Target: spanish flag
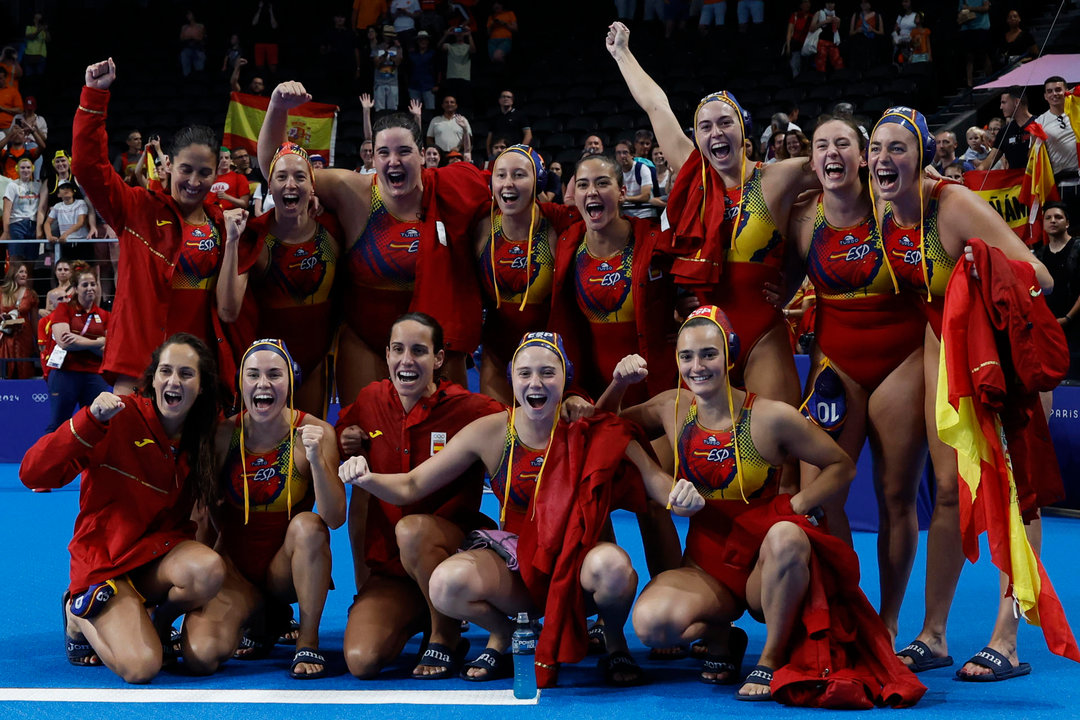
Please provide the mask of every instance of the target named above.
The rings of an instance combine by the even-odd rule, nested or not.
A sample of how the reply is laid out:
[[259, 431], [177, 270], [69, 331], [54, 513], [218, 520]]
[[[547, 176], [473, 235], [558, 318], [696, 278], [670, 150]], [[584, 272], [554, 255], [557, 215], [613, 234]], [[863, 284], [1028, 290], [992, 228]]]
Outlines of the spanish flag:
[[[1042, 243], [1044, 239], [1041, 208], [1048, 202], [1059, 199], [1052, 168], [1046, 147], [1047, 135], [1040, 123], [1032, 122], [1028, 128], [1032, 143], [1023, 179], [1023, 183], [1019, 196], [1019, 201], [1028, 207], [1028, 225], [1030, 229], [1026, 240], [1030, 246]], [[1073, 97], [1069, 96], [1066, 103], [1066, 108]]]
[[1010, 169], [1006, 170], [975, 170], [964, 173], [963, 184], [991, 205], [1015, 233], [1029, 244], [1030, 226], [1030, 208], [1021, 198], [1025, 176], [1024, 169]]
[[990, 254], [982, 242], [973, 239], [980, 280], [971, 277], [971, 262], [962, 257], [948, 284], [943, 324], [936, 403], [936, 421], [939, 438], [956, 450], [959, 487], [960, 528], [964, 555], [974, 563], [979, 555], [979, 535], [986, 531], [993, 563], [1009, 578], [1011, 593], [1021, 614], [1030, 624], [1041, 627], [1050, 651], [1080, 663], [1080, 653], [1059, 600], [1041, 562], [1029, 544], [1022, 517], [1014, 468], [1002, 415], [994, 406], [1006, 411], [1013, 396], [1007, 393], [1006, 375], [997, 352], [995, 333], [980, 283], [991, 283], [990, 265], [979, 262]]
[[[338, 107], [322, 103], [308, 102], [289, 112], [288, 140], [301, 146], [310, 154], [319, 154], [326, 158], [328, 167], [334, 163]], [[225, 123], [223, 142], [229, 148], [243, 147], [256, 156], [258, 135], [266, 114], [269, 98], [255, 95], [233, 92], [230, 96], [230, 102]]]

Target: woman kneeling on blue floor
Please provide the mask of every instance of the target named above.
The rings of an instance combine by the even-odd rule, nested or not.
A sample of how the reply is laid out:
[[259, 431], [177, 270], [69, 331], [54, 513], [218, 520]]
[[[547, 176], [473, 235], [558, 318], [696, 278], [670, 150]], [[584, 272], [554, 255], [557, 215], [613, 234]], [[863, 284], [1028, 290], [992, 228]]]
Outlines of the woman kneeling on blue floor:
[[[827, 434], [790, 406], [730, 386], [728, 375], [738, 358], [739, 340], [725, 314], [715, 306], [703, 306], [691, 313], [677, 335], [677, 357], [681, 385], [621, 414], [641, 426], [648, 436], [666, 437], [675, 452], [675, 476], [691, 483], [705, 500], [705, 507], [690, 519], [683, 567], [661, 573], [643, 591], [632, 614], [635, 632], [646, 645], [656, 648], [678, 647], [704, 638], [709, 649], [699, 680], [712, 684], [737, 684], [747, 643], [745, 632], [730, 625], [746, 611], [766, 625], [766, 640], [758, 662], [743, 679], [736, 696], [738, 700], [776, 700], [785, 704], [840, 708], [868, 708], [875, 704], [906, 706], [916, 703], [927, 690], [892, 654], [891, 635], [858, 586], [858, 560], [851, 548], [817, 525], [825, 519], [820, 505], [852, 482], [855, 465]], [[646, 378], [649, 371], [643, 358], [629, 355], [617, 365], [612, 383], [597, 404], [598, 409], [617, 409], [627, 387]], [[780, 468], [788, 459], [809, 463], [822, 469], [815, 482], [792, 494], [780, 492]]]
[[[196, 502], [211, 508], [216, 498], [213, 444], [218, 408], [216, 363], [204, 342], [187, 333], [177, 333], [156, 349], [135, 393], [121, 396], [106, 391], [55, 431], [42, 437], [24, 456], [19, 477], [28, 488], [60, 488], [82, 474], [79, 512], [70, 546], [70, 584], [62, 599], [66, 654], [72, 665], [88, 666], [104, 664], [129, 683], [149, 683], [173, 654], [172, 623], [181, 615], [204, 605], [220, 591], [226, 568], [219, 554], [195, 540], [195, 523], [190, 519]], [[185, 656], [197, 662], [204, 643], [185, 628], [179, 641]]]

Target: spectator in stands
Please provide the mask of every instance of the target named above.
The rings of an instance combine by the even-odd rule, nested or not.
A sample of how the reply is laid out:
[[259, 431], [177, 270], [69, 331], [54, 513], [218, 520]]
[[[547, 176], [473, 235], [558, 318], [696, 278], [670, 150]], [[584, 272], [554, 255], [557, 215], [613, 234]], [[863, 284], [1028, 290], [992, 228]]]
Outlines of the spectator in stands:
[[251, 78], [246, 89], [242, 89], [239, 82], [239, 76], [241, 68], [245, 67], [248, 63], [247, 59], [241, 57], [237, 62], [230, 77], [230, 87], [233, 92], [245, 92], [253, 95], [264, 96], [268, 95], [264, 79], [260, 76], [256, 75]]
[[764, 0], [738, 0], [736, 8], [740, 32], [747, 32], [751, 23], [759, 26], [764, 23], [764, 8], [765, 4]]
[[0, 54], [0, 66], [6, 70], [9, 83], [14, 89], [19, 90], [19, 80], [23, 74], [23, 70], [18, 58], [18, 53], [15, 47], [9, 46], [4, 47]]
[[562, 167], [559, 162], [553, 161], [549, 167], [545, 177], [543, 187], [538, 189], [537, 198], [539, 202], [548, 202], [561, 204], [563, 199], [562, 172]]
[[986, 142], [988, 146], [992, 147], [996, 144], [998, 136], [1005, 124], [1004, 117], [996, 116], [989, 120], [985, 128], [986, 136]]
[[966, 134], [967, 149], [960, 158], [961, 163], [971, 169], [978, 166], [982, 161], [986, 159], [990, 153], [990, 145], [987, 141], [985, 131], [975, 125], [967, 129]]
[[23, 112], [23, 100], [19, 91], [13, 84], [7, 67], [0, 65], [0, 128], [7, 128], [12, 124], [15, 114]]
[[[114, 158], [113, 163], [114, 168], [127, 182], [129, 177], [134, 179], [135, 175], [135, 168], [143, 151], [143, 139], [140, 131], [136, 130], [131, 130], [126, 137], [127, 150]], [[132, 181], [127, 184], [134, 184]]]
[[957, 161], [956, 152], [957, 142], [955, 134], [950, 131], [941, 131], [935, 136], [936, 144], [936, 153], [931, 164], [937, 172], [943, 174], [946, 167]]
[[259, 68], [267, 68], [272, 73], [277, 72], [279, 47], [278, 43], [279, 27], [275, 14], [272, 0], [259, 0], [256, 10], [251, 22], [254, 45], [254, 65]]
[[1027, 91], [1019, 85], [1015, 85], [1001, 94], [1001, 112], [1005, 118], [1005, 123], [994, 142], [994, 148], [983, 162], [978, 165], [978, 169], [991, 169], [999, 166], [1002, 159], [1004, 167], [1026, 167], [1028, 147], [1031, 137], [1027, 128], [1035, 120], [1027, 109]]
[[450, 94], [442, 99], [442, 115], [434, 117], [429, 124], [426, 135], [426, 141], [428, 145], [435, 145], [448, 154], [451, 150], [458, 150], [464, 153], [471, 153], [471, 139], [472, 131], [468, 120], [462, 115], [458, 114], [458, 104], [456, 98]]
[[[476, 50], [472, 33], [466, 25], [455, 25], [447, 28], [439, 42], [440, 47], [447, 55], [444, 90], [462, 100], [463, 105], [470, 106], [472, 101], [471, 74], [471, 59]], [[453, 42], [446, 41], [453, 37]]]
[[[23, 111], [14, 116], [11, 127], [22, 126], [28, 131], [25, 141], [27, 147], [43, 152], [45, 148], [38, 145], [37, 138], [39, 134], [42, 139], [47, 139], [48, 127], [46, 120], [37, 113], [37, 101], [35, 96], [27, 96], [24, 101]], [[36, 167], [40, 167], [40, 163], [36, 163]], [[36, 128], [36, 133], [31, 131]]]
[[72, 181], [65, 181], [60, 184], [58, 191], [61, 201], [50, 208], [44, 226], [46, 239], [51, 243], [59, 243], [64, 245], [60, 255], [70, 260], [81, 259], [89, 259], [93, 257], [93, 251], [84, 241], [89, 237], [88, 208], [85, 200], [75, 198], [77, 188]]
[[220, 73], [231, 75], [237, 64], [242, 57], [243, 51], [239, 35], [234, 32], [230, 37], [229, 42], [224, 55]]
[[931, 30], [925, 26], [925, 15], [921, 12], [917, 12], [915, 20], [916, 26], [910, 33], [911, 52], [910, 61], [912, 63], [932, 62], [932, 55], [930, 39]]
[[650, 203], [654, 184], [652, 162], [646, 162], [633, 156], [633, 144], [629, 139], [617, 142], [615, 149], [615, 159], [622, 173], [625, 192], [620, 208], [625, 216], [643, 218], [654, 218], [658, 216], [658, 210]]
[[493, 141], [498, 138], [503, 138], [507, 141], [503, 149], [514, 144], [521, 144], [531, 146], [533, 136], [529, 120], [525, 114], [514, 106], [514, 93], [508, 89], [504, 89], [499, 93], [498, 107], [489, 120], [489, 130], [486, 141], [486, 148], [488, 156], [493, 159], [499, 154], [493, 151]]
[[251, 157], [247, 149], [243, 147], [237, 147], [232, 149], [231, 154], [231, 158], [236, 172], [248, 180], [249, 187], [249, 191], [253, 192], [255, 185], [262, 183], [264, 179], [259, 169], [253, 166], [251, 162]]
[[391, 0], [389, 13], [394, 30], [397, 35], [402, 47], [411, 47], [416, 33], [416, 23], [421, 13], [420, 3], [416, 0]]
[[48, 178], [43, 180], [47, 197], [48, 208], [44, 203], [39, 205], [39, 222], [43, 227], [45, 217], [51, 207], [60, 202], [59, 187], [62, 183], [67, 182], [73, 183], [75, 187], [75, 198], [85, 200], [88, 208], [88, 229], [90, 238], [104, 237], [104, 232], [99, 236], [99, 226], [105, 223], [99, 223], [97, 214], [91, 203], [85, 198], [85, 194], [71, 171], [69, 154], [63, 150], [57, 150], [52, 160], [52, 172]]
[[1006, 30], [998, 39], [995, 52], [998, 63], [1003, 66], [1026, 62], [1036, 58], [1039, 53], [1039, 47], [1034, 38], [1029, 32], [1020, 27], [1021, 17], [1018, 11], [1014, 9], [1009, 11], [1006, 17]]
[[869, 0], [861, 0], [859, 9], [852, 14], [849, 25], [848, 59], [850, 63], [863, 70], [873, 66], [882, 54], [879, 49], [884, 37], [884, 24], [881, 15], [874, 10]]
[[382, 28], [382, 41], [374, 28], [368, 28], [368, 37], [371, 59], [374, 66], [374, 111], [397, 110], [399, 103], [399, 83], [398, 70], [403, 58], [402, 49], [393, 26], [387, 25]]
[[45, 432], [51, 433], [74, 414], [76, 406], [88, 407], [99, 394], [110, 391], [110, 387], [100, 373], [101, 360], [105, 344], [109, 313], [99, 307], [100, 293], [97, 270], [86, 263], [77, 263], [74, 268], [74, 297], [57, 305], [50, 322], [52, 338], [56, 344], [47, 361], [51, 370], [47, 379], [50, 396], [51, 420]]
[[194, 13], [190, 8], [186, 14], [186, 23], [180, 28], [179, 39], [181, 44], [180, 61], [183, 77], [187, 77], [193, 72], [201, 72], [205, 69], [206, 51], [206, 30], [204, 25], [196, 21]]
[[36, 330], [39, 300], [31, 285], [31, 269], [27, 262], [20, 259], [9, 262], [7, 271], [0, 286], [0, 337], [0, 359], [7, 360], [6, 369], [0, 372], [0, 377], [7, 379], [27, 379], [34, 376], [34, 363], [30, 360], [12, 362], [11, 359], [36, 358]]
[[22, 64], [24, 72], [24, 76], [28, 78], [35, 75], [43, 75], [45, 72], [47, 56], [47, 45], [51, 37], [50, 33], [41, 13], [35, 13], [32, 24], [27, 26], [25, 32], [25, 48], [22, 58]]
[[167, 156], [162, 152], [159, 135], [152, 135], [146, 144], [135, 169], [136, 180], [140, 186], [157, 191], [167, 192]]
[[990, 44], [990, 0], [959, 0], [959, 11], [956, 19], [959, 25], [958, 43], [966, 58], [965, 72], [966, 84], [968, 88], [974, 87], [974, 67], [976, 60], [980, 60], [980, 73], [985, 74], [990, 72], [989, 48]]
[[700, 12], [698, 28], [701, 37], [706, 37], [709, 35], [710, 27], [723, 27], [725, 23], [725, 18], [727, 10], [727, 0], [703, 0]]
[[506, 62], [511, 52], [513, 34], [518, 31], [518, 22], [514, 12], [506, 9], [500, 0], [495, 0], [492, 4], [487, 23], [489, 57], [494, 64], [502, 64]]
[[911, 0], [901, 0], [901, 8], [900, 13], [897, 17], [892, 34], [893, 52], [894, 62], [903, 63], [910, 61], [911, 47], [911, 32], [916, 26], [916, 19], [917, 13], [912, 10]]
[[1070, 211], [1064, 203], [1053, 201], [1043, 206], [1043, 226], [1047, 241], [1033, 250], [1036, 256], [1047, 268], [1054, 280], [1054, 292], [1046, 297], [1048, 306], [1058, 320], [1065, 332], [1072, 358], [1068, 378], [1075, 378], [1080, 372], [1080, 363], [1076, 360], [1080, 352], [1080, 321], [1077, 317], [1080, 312], [1080, 245], [1070, 233]]
[[645, 160], [651, 162], [652, 155], [652, 151], [655, 141], [655, 137], [650, 129], [643, 128], [636, 131], [634, 137], [634, 156]]
[[312, 153], [309, 157], [313, 169], [323, 169], [327, 167], [326, 160], [322, 155], [316, 153]]
[[424, 154], [424, 169], [434, 169], [443, 166], [443, 154], [440, 148], [434, 145], [430, 144], [425, 147]]
[[3, 232], [0, 236], [1, 240], [34, 240], [34, 242], [16, 244], [5, 247], [11, 255], [16, 255], [28, 261], [35, 261], [39, 256], [39, 244], [37, 240], [42, 238], [42, 227], [37, 223], [40, 203], [45, 201], [45, 193], [41, 182], [33, 180], [33, 165], [30, 158], [24, 157], [17, 162], [17, 178], [8, 184], [3, 197]]
[[604, 150], [603, 140], [597, 135], [590, 135], [585, 140], [582, 153], [582, 157], [597, 154], [603, 154]]
[[[46, 148], [45, 139], [36, 125], [31, 125], [21, 120], [0, 141], [0, 160], [2, 164], [3, 174], [12, 179], [19, 177], [17, 165], [23, 158], [29, 159], [33, 173], [33, 165]], [[26, 140], [29, 133], [37, 142], [32, 148]]]
[[513, 143], [510, 143], [506, 137], [499, 136], [491, 144], [491, 150], [488, 154], [488, 159], [481, 168], [486, 171], [492, 171], [494, 165], [495, 159]]
[[247, 210], [251, 195], [246, 177], [232, 170], [231, 151], [226, 147], [221, 145], [218, 156], [217, 176], [211, 187], [210, 201], [225, 210], [236, 208]]
[[785, 143], [779, 159], [787, 159], [797, 157], [810, 157], [810, 141], [807, 137], [800, 129], [789, 129], [786, 135]]
[[40, 310], [42, 317], [54, 311], [59, 304], [71, 299], [74, 293], [75, 287], [72, 281], [72, 265], [69, 261], [62, 259], [54, 263], [53, 274], [56, 284], [46, 295], [46, 303], [44, 308]]
[[322, 61], [321, 66], [324, 77], [325, 87], [328, 93], [335, 96], [348, 92], [358, 74], [357, 38], [347, 25], [347, 21], [343, 12], [334, 12], [332, 20], [332, 24], [323, 31], [319, 46], [319, 51]]
[[364, 140], [360, 147], [361, 166], [356, 169], [359, 174], [376, 174], [373, 162], [374, 155], [373, 152], [373, 142], [370, 140]]
[[773, 133], [765, 153], [765, 163], [770, 164], [774, 163], [781, 159], [784, 151], [787, 135], [787, 131], [778, 131]]
[[358, 34], [366, 33], [367, 29], [378, 26], [388, 11], [387, 0], [353, 0], [352, 25]]
[[789, 57], [789, 62], [793, 78], [798, 76], [801, 71], [802, 59], [802, 48], [809, 33], [813, 16], [810, 0], [800, 0], [798, 7], [791, 15], [788, 20], [787, 32], [783, 49], [783, 53]]
[[656, 183], [654, 187], [650, 204], [661, 209], [666, 208], [667, 198], [670, 193], [676, 175], [672, 172], [660, 146], [654, 146], [652, 150], [652, 160], [655, 170]]
[[836, 3], [831, 0], [826, 0], [823, 8], [815, 13], [810, 26], [810, 33], [822, 29], [817, 42], [817, 49], [814, 62], [816, 70], [820, 73], [825, 72], [827, 65], [835, 69], [842, 69], [844, 64], [839, 51], [839, 46], [841, 42], [840, 32], [841, 20], [835, 10]]
[[[1048, 110], [1035, 119], [1045, 130], [1047, 136], [1046, 149], [1048, 153], [1060, 199], [1067, 206], [1070, 217], [1080, 217], [1080, 164], [1078, 160], [1080, 149], [1077, 144], [1077, 128], [1073, 127], [1069, 113], [1065, 112], [1066, 98], [1068, 92], [1064, 78], [1056, 75], [1044, 80], [1044, 97], [1049, 106]], [[1075, 109], [1078, 98], [1071, 97], [1069, 101]]]
[[772, 138], [774, 133], [779, 132], [785, 133], [790, 130], [802, 130], [799, 126], [793, 122], [791, 116], [783, 112], [779, 112], [773, 114], [768, 125], [763, 132], [761, 138], [759, 147], [763, 153], [769, 153]]
[[944, 168], [943, 176], [948, 179], [962, 182], [965, 170], [965, 164], [960, 161], [955, 161]]
[[421, 101], [425, 109], [433, 110], [435, 106], [435, 94], [434, 90], [437, 80], [435, 56], [435, 52], [431, 45], [429, 32], [421, 29], [416, 36], [416, 49], [409, 51], [408, 55], [410, 72], [409, 77], [409, 95], [411, 99]]

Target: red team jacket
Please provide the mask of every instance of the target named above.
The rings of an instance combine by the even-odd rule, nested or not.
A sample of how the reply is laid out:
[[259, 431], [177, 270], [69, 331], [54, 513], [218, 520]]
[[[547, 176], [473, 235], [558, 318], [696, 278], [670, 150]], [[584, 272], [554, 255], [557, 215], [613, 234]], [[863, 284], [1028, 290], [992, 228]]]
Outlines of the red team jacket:
[[[142, 374], [154, 351], [167, 337], [167, 321], [172, 292], [172, 278], [183, 237], [183, 223], [177, 204], [169, 195], [128, 186], [114, 170], [107, 157], [108, 140], [105, 128], [109, 91], [84, 87], [73, 123], [72, 171], [78, 173], [88, 198], [117, 233], [120, 247], [116, 293], [102, 367], [103, 372], [110, 380], [119, 374], [138, 377]], [[213, 311], [211, 321], [216, 337], [202, 338], [218, 356], [220, 378], [231, 378], [237, 371], [232, 349], [218, 316]], [[224, 242], [225, 232], [221, 210], [215, 206], [205, 206], [207, 216], [217, 228]]]
[[183, 540], [195, 539], [195, 523], [190, 519], [194, 501], [187, 480], [189, 469], [187, 455], [175, 452], [160, 422], [152, 400], [129, 394], [123, 398], [126, 406], [107, 423], [99, 423], [85, 407], [54, 432], [39, 439], [25, 455], [20, 468], [20, 479], [28, 488], [61, 488], [83, 472], [80, 490], [80, 508], [69, 549], [71, 557], [69, 589], [74, 595], [97, 583], [119, 577], [165, 555]]

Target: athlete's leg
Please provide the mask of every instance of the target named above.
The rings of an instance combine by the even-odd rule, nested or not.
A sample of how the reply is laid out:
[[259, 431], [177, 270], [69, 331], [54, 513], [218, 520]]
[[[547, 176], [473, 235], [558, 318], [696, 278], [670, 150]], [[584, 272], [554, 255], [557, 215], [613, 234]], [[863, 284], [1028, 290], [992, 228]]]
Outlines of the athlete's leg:
[[878, 561], [881, 598], [879, 613], [894, 642], [897, 634], [898, 618], [918, 545], [918, 520], [916, 508], [918, 489], [925, 465], [926, 451], [925, 419], [921, 397], [923, 382], [922, 348], [914, 352], [884, 380], [872, 394], [869, 403], [871, 449], [874, 457], [874, 476], [878, 505]]
[[422, 594], [411, 579], [375, 573], [371, 575], [360, 589], [349, 611], [343, 646], [346, 662], [350, 672], [359, 678], [366, 679], [376, 676], [384, 666], [396, 660], [410, 638], [426, 628], [427, 608]]
[[190, 612], [185, 616], [183, 628], [183, 652], [185, 669], [200, 675], [213, 673], [236, 652], [239, 645], [243, 629], [251, 616], [263, 603], [262, 593], [240, 574], [233, 562], [226, 558], [226, 575], [221, 590], [205, 605]]
[[[458, 526], [446, 519], [432, 515], [413, 514], [405, 516], [395, 525], [395, 533], [403, 567], [408, 575], [416, 582], [427, 603], [431, 621], [431, 633], [429, 641], [451, 648], [457, 647], [461, 634], [461, 625], [460, 621], [437, 612], [431, 602], [429, 589], [431, 574], [440, 563], [456, 553], [464, 538], [464, 534]], [[416, 675], [433, 674], [444, 671], [445, 667], [422, 665], [413, 670]]]

